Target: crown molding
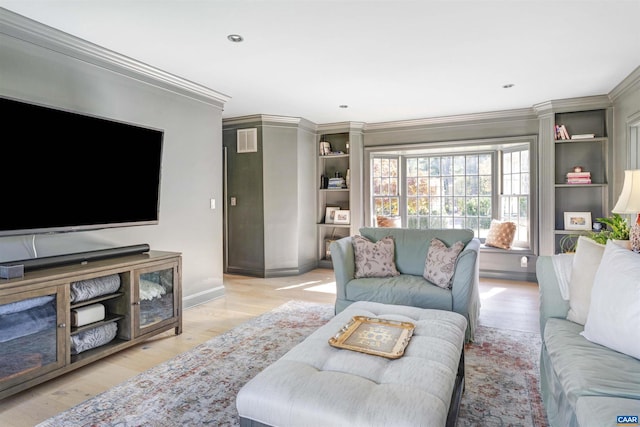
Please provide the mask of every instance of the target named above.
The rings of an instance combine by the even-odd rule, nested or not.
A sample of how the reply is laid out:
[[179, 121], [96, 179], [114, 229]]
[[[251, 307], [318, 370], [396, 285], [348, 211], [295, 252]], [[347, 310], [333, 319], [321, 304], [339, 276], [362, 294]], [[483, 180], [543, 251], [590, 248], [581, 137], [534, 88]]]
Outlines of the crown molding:
[[253, 115], [243, 116], [222, 119], [223, 128], [238, 127], [250, 125], [257, 126], [291, 127], [295, 127], [301, 129], [314, 133], [316, 132], [316, 124], [300, 117], [284, 116], [260, 114]]
[[319, 133], [328, 133], [351, 132], [362, 132], [367, 124], [363, 122], [333, 122], [335, 123], [320, 124], [316, 126], [316, 131]]
[[612, 107], [612, 102], [608, 95], [597, 95], [595, 96], [590, 96], [573, 98], [548, 101], [534, 105], [533, 108], [537, 115], [542, 115], [552, 113], [565, 112], [582, 111], [607, 108]]
[[0, 33], [23, 41], [109, 70], [151, 85], [222, 108], [224, 104], [232, 98], [229, 96], [122, 55], [63, 32], [0, 7]]
[[640, 66], [639, 66], [634, 70], [621, 82], [609, 93], [609, 98], [615, 102], [617, 98], [631, 91], [636, 90], [640, 90]]
[[364, 131], [384, 131], [394, 129], [420, 128], [447, 125], [455, 125], [485, 122], [508, 121], [521, 120], [538, 119], [531, 108], [518, 109], [478, 113], [417, 119], [389, 122], [369, 123], [365, 124]]

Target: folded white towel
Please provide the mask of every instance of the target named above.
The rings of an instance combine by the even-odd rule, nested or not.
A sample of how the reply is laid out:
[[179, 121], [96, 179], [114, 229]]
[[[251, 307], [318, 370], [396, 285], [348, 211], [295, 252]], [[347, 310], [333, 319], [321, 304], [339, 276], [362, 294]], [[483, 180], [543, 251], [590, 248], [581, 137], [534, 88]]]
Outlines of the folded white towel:
[[77, 327], [86, 325], [95, 322], [99, 321], [104, 320], [105, 316], [105, 306], [99, 303], [73, 309], [71, 311], [72, 325]]
[[151, 300], [154, 298], [158, 298], [167, 293], [166, 292], [165, 288], [159, 284], [149, 280], [141, 279], [140, 284], [139, 291], [140, 299], [145, 300]]

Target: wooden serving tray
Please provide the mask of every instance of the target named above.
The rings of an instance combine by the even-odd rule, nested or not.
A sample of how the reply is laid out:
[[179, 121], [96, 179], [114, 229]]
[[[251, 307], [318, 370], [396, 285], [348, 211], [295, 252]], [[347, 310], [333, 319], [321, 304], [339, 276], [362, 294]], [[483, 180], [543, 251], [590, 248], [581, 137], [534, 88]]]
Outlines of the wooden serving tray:
[[415, 325], [409, 322], [403, 322], [378, 318], [373, 318], [362, 316], [355, 316], [345, 325], [340, 330], [337, 334], [329, 339], [329, 344], [334, 347], [351, 350], [373, 355], [394, 359], [400, 358], [404, 353], [405, 349], [409, 342], [415, 328]]

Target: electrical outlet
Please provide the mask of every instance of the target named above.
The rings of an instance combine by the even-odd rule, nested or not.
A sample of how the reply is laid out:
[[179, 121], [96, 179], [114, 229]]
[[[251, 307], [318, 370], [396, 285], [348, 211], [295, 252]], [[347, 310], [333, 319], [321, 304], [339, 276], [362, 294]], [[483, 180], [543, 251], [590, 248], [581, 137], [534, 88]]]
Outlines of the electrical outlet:
[[520, 265], [522, 268], [526, 268], [528, 264], [528, 258], [526, 256], [522, 256], [520, 260]]

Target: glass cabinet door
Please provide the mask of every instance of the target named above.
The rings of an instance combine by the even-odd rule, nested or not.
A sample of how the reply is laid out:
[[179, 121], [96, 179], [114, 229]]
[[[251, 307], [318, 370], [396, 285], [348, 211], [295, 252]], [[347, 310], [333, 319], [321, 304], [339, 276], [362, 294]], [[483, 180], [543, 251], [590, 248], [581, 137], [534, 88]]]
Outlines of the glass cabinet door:
[[66, 331], [64, 301], [64, 287], [51, 287], [45, 289], [15, 294], [0, 298], [0, 389], [4, 389], [60, 367], [66, 363], [65, 359], [66, 355], [65, 349]]
[[175, 265], [171, 264], [165, 267], [138, 270], [136, 276], [136, 302], [133, 304], [138, 308], [134, 311], [134, 315], [137, 320], [137, 325], [136, 329], [138, 333], [144, 333], [146, 329], [155, 329], [156, 326], [160, 327], [169, 322], [173, 322], [178, 315], [177, 296], [174, 290], [175, 279], [177, 274]]

